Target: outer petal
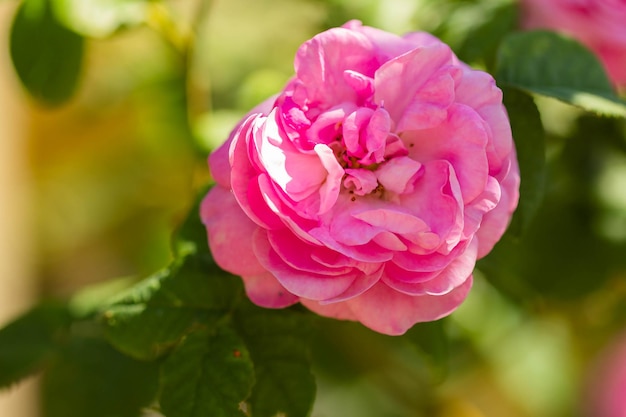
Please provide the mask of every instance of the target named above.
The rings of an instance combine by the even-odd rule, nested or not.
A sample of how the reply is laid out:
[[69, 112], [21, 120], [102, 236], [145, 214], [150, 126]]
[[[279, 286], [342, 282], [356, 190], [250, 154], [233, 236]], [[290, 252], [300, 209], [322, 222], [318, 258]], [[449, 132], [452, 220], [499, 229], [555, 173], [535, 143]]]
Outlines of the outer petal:
[[350, 300], [346, 301], [355, 317], [366, 326], [381, 333], [392, 335], [402, 335], [415, 324], [419, 322], [434, 321], [450, 314], [464, 301], [472, 285], [471, 275], [463, 284], [447, 294], [439, 296], [426, 295], [422, 296], [411, 296], [399, 293], [383, 283], [379, 283], [360, 296]]
[[234, 195], [245, 214], [256, 223], [267, 228], [272, 228], [279, 227], [281, 223], [277, 216], [273, 213], [263, 201], [263, 194], [258, 184], [260, 173], [257, 167], [253, 166], [249, 153], [251, 137], [256, 126], [262, 123], [264, 119], [261, 115], [248, 117], [233, 139], [229, 151], [229, 157], [231, 168], [231, 187]]
[[238, 133], [242, 126], [248, 119], [252, 115], [261, 114], [268, 115], [276, 99], [276, 96], [272, 96], [255, 107], [237, 124], [230, 134], [227, 140], [219, 147], [210, 154], [209, 159], [209, 164], [212, 176], [218, 184], [226, 188], [230, 188], [230, 174], [231, 168], [229, 160], [229, 149], [234, 138]]
[[261, 265], [253, 254], [252, 237], [258, 226], [246, 216], [229, 190], [217, 185], [211, 189], [202, 202], [200, 210], [201, 218], [207, 229], [210, 248], [217, 264], [223, 269], [237, 275], [257, 275], [266, 271]]
[[242, 278], [245, 286], [245, 290], [248, 297], [252, 302], [262, 307], [271, 308], [285, 308], [298, 302], [299, 298], [291, 293], [281, 285], [275, 277], [269, 271], [263, 271], [262, 273], [254, 275], [243, 275]]
[[375, 53], [379, 55], [381, 59], [381, 63], [410, 51], [418, 47], [440, 42], [437, 38], [424, 32], [414, 32], [408, 35], [400, 36], [375, 28], [362, 25], [360, 21], [356, 20], [352, 20], [343, 25], [344, 27], [363, 34], [375, 45]]
[[301, 304], [317, 314], [323, 316], [340, 320], [347, 320], [358, 321], [358, 319], [351, 309], [347, 302], [339, 302], [328, 304], [323, 304], [317, 301], [305, 299], [300, 299]]
[[494, 79], [488, 74], [481, 71], [466, 70], [462, 78], [456, 86], [456, 102], [464, 104], [475, 110], [485, 122], [485, 126], [489, 139], [486, 149], [490, 172], [493, 175], [501, 170], [503, 162], [510, 154], [513, 149], [513, 142], [510, 124], [506, 111], [502, 103], [502, 92], [496, 85]]
[[484, 216], [480, 227], [476, 233], [479, 242], [478, 257], [479, 259], [487, 255], [505, 232], [514, 211], [517, 206], [519, 195], [520, 178], [518, 165], [515, 156], [515, 152], [512, 152], [510, 161], [511, 167], [507, 176], [501, 183], [501, 197], [498, 205]]

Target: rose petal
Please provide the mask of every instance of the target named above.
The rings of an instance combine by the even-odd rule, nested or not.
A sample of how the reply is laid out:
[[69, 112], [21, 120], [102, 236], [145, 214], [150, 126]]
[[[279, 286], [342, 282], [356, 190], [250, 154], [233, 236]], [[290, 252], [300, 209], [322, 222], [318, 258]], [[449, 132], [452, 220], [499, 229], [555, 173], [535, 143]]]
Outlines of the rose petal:
[[479, 259], [489, 253], [504, 233], [518, 202], [519, 196], [519, 187], [520, 181], [519, 172], [516, 159], [512, 157], [511, 162], [513, 168], [509, 171], [509, 175], [501, 182], [501, 197], [498, 205], [484, 216], [480, 227], [476, 233], [479, 242], [478, 257]]
[[[322, 252], [329, 252], [326, 248], [311, 245], [307, 242], [302, 241], [296, 237], [288, 230], [282, 229], [283, 230], [267, 231], [267, 239], [271, 247], [281, 259], [281, 262], [286, 264], [290, 267], [299, 271], [334, 276], [344, 275], [353, 271], [353, 263], [343, 263], [339, 265], [320, 264], [317, 260]], [[313, 257], [313, 253], [317, 254], [317, 258]]]
[[242, 275], [246, 293], [249, 299], [254, 303], [262, 307], [271, 308], [285, 308], [298, 302], [299, 298], [291, 293], [280, 284], [270, 272], [266, 271], [256, 275]]
[[375, 190], [378, 185], [377, 177], [372, 171], [364, 169], [345, 169], [346, 176], [343, 182], [344, 187], [349, 190], [360, 196], [363, 196], [368, 194]]
[[246, 275], [259, 274], [265, 271], [254, 255], [252, 249], [252, 235], [259, 227], [246, 216], [229, 190], [217, 185], [211, 189], [202, 202], [200, 209], [200, 216], [207, 229], [209, 242], [213, 257], [220, 268], [238, 275]]
[[323, 108], [331, 107], [331, 103], [353, 102], [357, 100], [357, 94], [350, 84], [345, 81], [344, 75], [345, 71], [350, 70], [358, 72], [366, 76], [372, 77], [379, 64], [375, 56], [371, 55], [372, 45], [367, 37], [357, 32], [343, 28], [336, 28], [317, 35], [302, 45], [297, 52], [294, 64], [299, 85], [294, 94], [294, 99], [302, 105], [305, 101]]
[[[434, 74], [438, 72], [442, 66], [450, 64], [452, 53], [446, 45], [440, 43], [417, 48], [405, 54], [391, 60], [382, 65], [376, 72], [375, 79], [375, 102], [385, 108], [396, 123], [401, 123], [405, 113], [421, 88], [431, 80]], [[411, 111], [407, 117], [416, 117], [417, 113]], [[454, 85], [448, 83], [449, 88]], [[448, 102], [448, 95], [444, 101]], [[425, 116], [430, 117], [430, 112]], [[421, 127], [417, 124], [416, 129]]]
[[422, 220], [428, 226], [425, 230], [438, 236], [442, 247], [433, 247], [430, 242], [434, 241], [433, 236], [417, 235], [412, 240], [415, 246], [411, 251], [424, 254], [437, 250], [444, 253], [456, 245], [462, 237], [463, 225], [463, 207], [460, 187], [456, 179], [455, 172], [448, 161], [440, 160], [425, 162], [422, 168], [423, 173], [414, 183], [414, 192], [398, 196], [402, 207], [410, 208], [413, 216]]
[[323, 304], [318, 301], [305, 299], [300, 299], [301, 304], [308, 308], [308, 309], [321, 316], [327, 317], [340, 320], [347, 320], [358, 321], [358, 319], [351, 310], [347, 302], [339, 302], [328, 304]]
[[[253, 117], [259, 114], [264, 115], [269, 114], [277, 96], [272, 96], [252, 109], [235, 127], [230, 134], [227, 140], [219, 147], [210, 154], [209, 159], [209, 164], [212, 176], [218, 184], [226, 188], [230, 188], [230, 172], [231, 168], [229, 160], [229, 151], [233, 138], [238, 135], [244, 124], [249, 123]], [[244, 132], [247, 128], [243, 127]]]
[[460, 256], [454, 258], [448, 266], [436, 275], [428, 280], [424, 280], [422, 276], [412, 277], [410, 272], [406, 270], [406, 275], [400, 276], [396, 269], [394, 276], [387, 274], [383, 276], [383, 281], [392, 288], [407, 295], [444, 295], [463, 284], [472, 273], [477, 259], [478, 241], [474, 239]]
[[506, 110], [502, 105], [502, 92], [496, 85], [495, 80], [488, 74], [481, 71], [467, 70], [456, 86], [456, 101], [467, 105], [474, 109], [485, 122], [485, 128], [489, 135], [489, 139], [486, 149], [491, 174], [499, 172], [502, 166], [503, 160], [507, 158], [513, 149], [513, 142], [511, 129]]
[[489, 172], [489, 166], [485, 150], [488, 142], [488, 134], [485, 130], [483, 120], [474, 110], [467, 106], [459, 104], [454, 104], [449, 107], [447, 120], [436, 128], [407, 132], [404, 138], [405, 144], [410, 142], [410, 157], [423, 163], [430, 161], [444, 160], [450, 163], [454, 168], [461, 190], [464, 203], [468, 203], [480, 195], [485, 186]]
[[418, 175], [423, 165], [419, 162], [407, 157], [396, 157], [381, 165], [376, 171], [376, 176], [385, 190], [391, 191], [398, 194], [403, 194], [407, 192], [412, 192], [414, 188], [413, 184]]
[[[267, 235], [265, 231], [258, 228], [253, 237], [253, 249], [256, 257], [263, 267], [272, 273], [280, 283], [291, 293], [300, 297], [315, 300], [322, 300], [336, 297], [348, 289], [352, 283], [361, 273], [358, 271], [352, 270], [344, 274], [338, 275], [327, 275], [305, 271], [298, 270], [285, 263], [271, 246], [268, 241]], [[323, 272], [323, 268], [320, 268], [320, 272]]]
[[447, 294], [440, 296], [427, 295], [421, 296], [411, 296], [399, 293], [383, 283], [379, 283], [360, 296], [343, 302], [348, 304], [350, 310], [358, 320], [368, 327], [378, 332], [390, 335], [402, 335], [416, 323], [437, 320], [452, 313], [465, 299], [472, 285], [471, 275], [463, 284]]

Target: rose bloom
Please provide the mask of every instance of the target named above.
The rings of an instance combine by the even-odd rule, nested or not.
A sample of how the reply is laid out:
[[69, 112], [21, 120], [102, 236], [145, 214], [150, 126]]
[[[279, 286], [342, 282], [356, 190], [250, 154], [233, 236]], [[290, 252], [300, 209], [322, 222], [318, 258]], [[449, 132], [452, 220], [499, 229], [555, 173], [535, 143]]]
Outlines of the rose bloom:
[[607, 348], [602, 351], [593, 365], [591, 374], [586, 387], [587, 392], [585, 408], [589, 416], [600, 417], [626, 417], [626, 334], [623, 334], [612, 342]]
[[299, 302], [322, 316], [359, 321], [377, 332], [400, 335], [417, 322], [437, 320], [456, 309], [469, 292], [475, 261], [489, 252], [505, 230], [518, 199], [519, 174], [508, 118], [502, 103], [502, 94], [489, 74], [466, 67], [443, 42], [426, 33], [409, 33], [402, 37], [353, 22], [320, 34], [300, 46], [295, 59], [295, 75], [279, 95], [270, 99], [248, 114], [223, 145], [208, 158], [216, 183], [203, 202], [200, 213], [208, 232], [210, 248], [219, 267], [242, 277], [250, 300], [263, 307], [280, 308]]
[[556, 30], [574, 37], [596, 53], [605, 66], [610, 77], [617, 86], [626, 87], [626, 0], [522, 0], [522, 25], [528, 29], [542, 28]]

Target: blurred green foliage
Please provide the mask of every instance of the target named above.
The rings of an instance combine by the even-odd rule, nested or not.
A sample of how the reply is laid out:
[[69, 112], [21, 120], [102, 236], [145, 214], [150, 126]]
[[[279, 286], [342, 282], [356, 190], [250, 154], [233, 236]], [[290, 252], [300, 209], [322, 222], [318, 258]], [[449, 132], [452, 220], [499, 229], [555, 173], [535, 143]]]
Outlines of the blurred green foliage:
[[[43, 417], [142, 415], [146, 409], [169, 416], [217, 415], [288, 416], [487, 416], [536, 417], [583, 416], [581, 401], [590, 364], [608, 340], [626, 329], [626, 150], [625, 105], [611, 87], [598, 61], [576, 42], [545, 32], [517, 33], [518, 4], [501, 0], [239, 0], [221, 1], [24, 0], [17, 2], [9, 46], [12, 62], [25, 91], [32, 97], [30, 147], [36, 193], [40, 267], [44, 296], [70, 300], [40, 305], [0, 330], [0, 387], [8, 386], [43, 369]], [[356, 324], [311, 317], [300, 306], [277, 312], [256, 308], [245, 299], [240, 282], [214, 266], [194, 204], [210, 182], [205, 159], [250, 108], [279, 90], [292, 73], [293, 56], [298, 45], [318, 32], [353, 19], [397, 33], [427, 29], [449, 43], [462, 60], [492, 72], [504, 91], [522, 171], [521, 202], [510, 230], [490, 255], [478, 263], [472, 294], [462, 308], [444, 321], [414, 326], [403, 338], [378, 335]], [[88, 289], [70, 297], [77, 288], [96, 283]], [[104, 279], [128, 277], [111, 283]]]

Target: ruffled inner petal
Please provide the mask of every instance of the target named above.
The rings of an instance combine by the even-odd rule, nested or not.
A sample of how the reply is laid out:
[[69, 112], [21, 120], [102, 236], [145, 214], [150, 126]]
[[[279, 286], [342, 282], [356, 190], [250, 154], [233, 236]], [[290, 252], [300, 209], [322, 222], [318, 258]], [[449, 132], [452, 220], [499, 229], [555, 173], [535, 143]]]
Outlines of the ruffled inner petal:
[[[436, 250], [445, 253], [457, 244], [462, 237], [463, 223], [463, 207], [459, 187], [454, 170], [448, 162], [443, 160], [429, 161], [423, 165], [423, 174], [414, 182], [414, 192], [398, 196], [402, 207], [410, 208], [413, 216], [422, 220], [428, 226], [427, 230], [435, 235], [417, 235], [410, 249], [413, 253], [428, 254]], [[433, 242], [440, 242], [439, 246], [433, 247]]]
[[[420, 89], [433, 78], [434, 74], [438, 72], [442, 66], [451, 64], [452, 52], [446, 45], [440, 43], [420, 47], [390, 60], [384, 64], [376, 71], [375, 80], [375, 103], [384, 107], [389, 113], [392, 119], [397, 123], [401, 122], [406, 111], [414, 100]], [[409, 117], [416, 116], [415, 111], [411, 111]]]
[[294, 64], [297, 78], [299, 83], [294, 92], [294, 98], [301, 106], [308, 102], [310, 106], [326, 109], [337, 103], [358, 101], [358, 94], [350, 84], [346, 82], [344, 74], [347, 70], [355, 71], [369, 77], [373, 77], [375, 69], [380, 65], [376, 56], [371, 53], [373, 47], [371, 41], [361, 33], [343, 28], [336, 28], [319, 34], [302, 45], [297, 52]]

